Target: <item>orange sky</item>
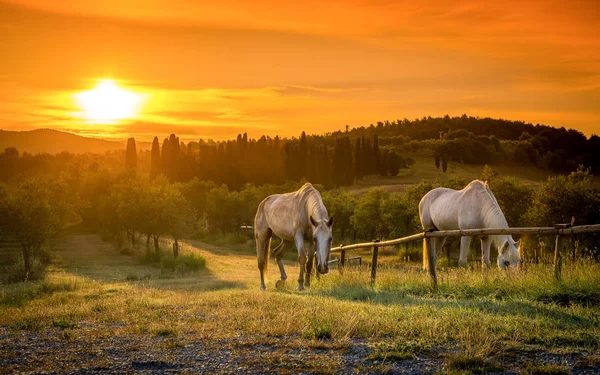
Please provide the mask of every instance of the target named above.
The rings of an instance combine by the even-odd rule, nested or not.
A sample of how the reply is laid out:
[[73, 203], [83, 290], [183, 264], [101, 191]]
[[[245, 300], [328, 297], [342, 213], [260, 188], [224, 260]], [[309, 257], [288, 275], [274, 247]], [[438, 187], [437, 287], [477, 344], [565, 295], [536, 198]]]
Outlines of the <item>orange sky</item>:
[[[0, 129], [21, 130], [48, 127], [91, 135], [121, 137], [132, 135], [143, 141], [175, 132], [183, 139], [231, 137], [246, 130], [252, 138], [262, 134], [292, 136], [304, 131], [316, 133], [407, 117], [458, 115], [489, 116], [579, 129], [588, 135], [600, 132], [600, 6], [598, 1], [505, 1], [492, 3], [473, 1], [349, 1], [272, 1], [107, 0], [52, 1], [14, 0], [0, 3], [0, 28], [2, 36], [0, 67]], [[111, 78], [147, 98], [138, 118], [111, 125], [90, 124], [75, 116], [74, 94], [91, 89], [100, 78]]]

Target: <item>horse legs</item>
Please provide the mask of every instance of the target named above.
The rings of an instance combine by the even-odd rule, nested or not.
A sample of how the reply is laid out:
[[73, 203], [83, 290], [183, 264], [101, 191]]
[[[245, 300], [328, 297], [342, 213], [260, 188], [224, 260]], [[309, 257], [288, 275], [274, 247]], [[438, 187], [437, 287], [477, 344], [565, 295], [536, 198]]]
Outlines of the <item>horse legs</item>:
[[481, 239], [482, 253], [482, 262], [485, 269], [489, 269], [490, 265], [490, 251], [492, 240], [490, 236], [486, 236]]
[[310, 281], [312, 269], [314, 261], [313, 260], [315, 257], [315, 253], [314, 248], [311, 247], [308, 252], [308, 257], [306, 265], [306, 278], [305, 285], [306, 287], [310, 287]]
[[466, 266], [467, 264], [467, 260], [468, 252], [470, 245], [472, 241], [472, 237], [470, 236], [464, 236], [462, 237], [461, 238], [460, 247], [460, 251], [459, 266]]
[[267, 228], [267, 230], [260, 232], [255, 232], [256, 246], [257, 256], [258, 262], [258, 266], [260, 273], [260, 289], [265, 290], [266, 288], [264, 280], [264, 277], [267, 269], [269, 253], [269, 249], [271, 240], [272, 232], [270, 228]]
[[295, 235], [295, 242], [298, 253], [298, 260], [300, 267], [300, 271], [298, 281], [298, 285], [297, 290], [301, 291], [304, 290], [304, 277], [306, 266], [306, 256], [304, 248], [304, 240], [302, 235], [303, 234], [299, 233]]
[[280, 272], [281, 276], [281, 279], [276, 282], [276, 287], [280, 286], [284, 283], [287, 278], [282, 260], [286, 244], [285, 245], [285, 240], [282, 240], [281, 244], [276, 248], [273, 250], [273, 254], [275, 255]]

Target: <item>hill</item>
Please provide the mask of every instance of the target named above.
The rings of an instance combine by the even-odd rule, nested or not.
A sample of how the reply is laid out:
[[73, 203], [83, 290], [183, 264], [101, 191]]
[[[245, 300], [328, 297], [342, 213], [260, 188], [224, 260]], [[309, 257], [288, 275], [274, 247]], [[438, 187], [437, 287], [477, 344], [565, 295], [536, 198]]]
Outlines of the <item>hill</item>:
[[49, 129], [38, 129], [30, 131], [12, 131], [0, 130], [0, 150], [13, 147], [19, 150], [19, 152], [56, 154], [65, 151], [72, 153], [97, 153], [102, 154], [108, 151], [126, 148], [124, 142], [109, 141], [85, 137], [61, 131]]

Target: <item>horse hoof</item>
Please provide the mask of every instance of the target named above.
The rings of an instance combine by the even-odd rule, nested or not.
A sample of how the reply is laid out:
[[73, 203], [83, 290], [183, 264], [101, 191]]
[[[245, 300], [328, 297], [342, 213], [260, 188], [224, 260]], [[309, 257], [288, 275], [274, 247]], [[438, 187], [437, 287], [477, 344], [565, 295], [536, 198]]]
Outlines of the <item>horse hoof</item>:
[[302, 291], [305, 290], [304, 286], [302, 285], [297, 285], [299, 286], [295, 289], [298, 291]]
[[285, 284], [285, 280], [281, 279], [283, 280], [277, 280], [275, 285], [276, 289], [279, 289], [283, 288]]
[[266, 289], [267, 288], [263, 285], [261, 285], [260, 288], [261, 291], [265, 291]]

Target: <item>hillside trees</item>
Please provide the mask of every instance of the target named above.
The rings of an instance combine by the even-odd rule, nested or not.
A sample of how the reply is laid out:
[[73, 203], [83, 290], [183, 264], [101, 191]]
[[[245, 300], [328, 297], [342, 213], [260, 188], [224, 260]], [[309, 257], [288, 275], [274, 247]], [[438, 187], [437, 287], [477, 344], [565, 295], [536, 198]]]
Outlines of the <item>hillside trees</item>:
[[326, 192], [322, 193], [322, 199], [328, 211], [329, 216], [335, 216], [335, 223], [334, 230], [340, 234], [342, 240], [351, 228], [351, 218], [354, 213], [354, 207], [356, 206], [357, 200], [355, 196], [346, 191], [341, 191], [338, 193]]
[[32, 259], [41, 257], [42, 247], [65, 227], [79, 220], [78, 212], [82, 205], [77, 196], [62, 181], [39, 177], [25, 179], [14, 186], [0, 190], [0, 226], [6, 231], [13, 234], [21, 244], [24, 267], [26, 277], [31, 272]]
[[136, 171], [137, 169], [137, 152], [136, 148], [135, 139], [130, 137], [127, 141], [126, 152], [126, 157], [125, 161], [126, 169]]
[[160, 147], [158, 137], [154, 137], [152, 145], [151, 153], [150, 176], [150, 180], [154, 180], [161, 172], [161, 162]]

